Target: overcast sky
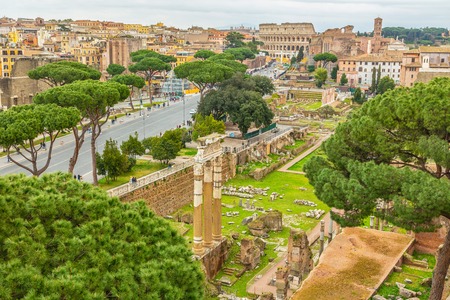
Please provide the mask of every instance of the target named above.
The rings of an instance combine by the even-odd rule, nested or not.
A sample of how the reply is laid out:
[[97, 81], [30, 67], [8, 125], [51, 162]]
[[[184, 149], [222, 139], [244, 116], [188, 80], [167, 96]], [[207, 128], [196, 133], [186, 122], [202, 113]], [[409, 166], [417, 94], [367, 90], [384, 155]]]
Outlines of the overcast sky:
[[339, 28], [348, 25], [354, 25], [354, 31], [372, 31], [374, 18], [379, 17], [383, 18], [383, 27], [401, 26], [406, 28], [435, 27], [450, 28], [450, 0], [444, 0], [345, 0], [318, 0], [312, 1], [290, 0], [138, 0], [27, 0], [13, 1], [1, 0], [0, 15], [15, 18], [21, 17], [30, 18], [41, 17], [45, 19], [78, 19], [105, 20], [128, 23], [137, 23], [148, 25], [162, 22], [166, 25], [181, 28], [187, 28], [193, 25], [205, 27], [225, 28], [242, 25], [256, 27], [261, 23], [304, 22], [312, 22], [317, 32], [321, 32], [329, 28]]

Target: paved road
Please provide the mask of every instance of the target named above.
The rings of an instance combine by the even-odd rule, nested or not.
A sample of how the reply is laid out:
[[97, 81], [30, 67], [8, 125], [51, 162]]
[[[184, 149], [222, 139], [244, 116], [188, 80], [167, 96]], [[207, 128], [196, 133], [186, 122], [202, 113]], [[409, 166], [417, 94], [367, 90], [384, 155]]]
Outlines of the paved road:
[[[173, 102], [168, 106], [159, 109], [155, 109], [149, 112], [145, 111], [145, 117], [141, 116], [139, 112], [135, 112], [130, 116], [119, 118], [113, 126], [110, 121], [103, 126], [102, 134], [97, 140], [97, 152], [102, 152], [104, 148], [105, 142], [111, 138], [117, 141], [119, 145], [124, 140], [128, 139], [129, 135], [137, 132], [140, 139], [146, 137], [158, 135], [166, 130], [175, 128], [183, 123], [183, 111], [184, 111], [186, 121], [190, 119], [189, 111], [197, 107], [197, 102], [199, 99], [199, 95], [187, 95], [185, 98], [185, 107], [183, 108], [183, 101]], [[74, 147], [73, 135], [68, 135], [58, 139], [54, 146], [50, 165], [46, 172], [67, 171], [68, 167], [69, 159], [72, 155]], [[73, 173], [82, 175], [85, 181], [92, 182], [92, 170], [90, 148], [91, 137], [88, 135], [81, 149], [79, 158]], [[7, 158], [3, 156], [0, 160], [0, 175], [16, 173], [22, 173], [29, 174], [28, 172], [12, 163], [7, 163]], [[46, 151], [39, 155], [39, 165], [43, 165], [46, 158]], [[17, 154], [12, 154], [13, 157], [23, 163], [27, 162]], [[120, 105], [127, 106], [126, 102]]]

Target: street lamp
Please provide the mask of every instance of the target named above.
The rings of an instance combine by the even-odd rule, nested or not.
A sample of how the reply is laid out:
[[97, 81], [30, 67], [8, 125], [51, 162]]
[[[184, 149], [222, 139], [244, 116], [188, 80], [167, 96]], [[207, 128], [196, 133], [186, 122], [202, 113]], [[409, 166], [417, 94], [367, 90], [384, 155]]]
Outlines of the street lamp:
[[185, 101], [184, 84], [184, 79], [182, 79], [181, 82], [182, 93], [183, 107], [183, 127], [186, 123], [185, 116], [186, 116], [185, 111]]

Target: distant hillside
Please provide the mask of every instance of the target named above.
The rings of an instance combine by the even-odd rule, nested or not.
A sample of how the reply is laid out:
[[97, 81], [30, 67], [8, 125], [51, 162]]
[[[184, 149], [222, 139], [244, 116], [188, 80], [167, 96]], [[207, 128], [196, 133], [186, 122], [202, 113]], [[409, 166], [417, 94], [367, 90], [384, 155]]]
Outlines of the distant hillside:
[[[449, 30], [446, 28], [438, 28], [434, 27], [418, 28], [391, 27], [384, 27], [382, 30], [383, 37], [397, 38], [401, 41], [403, 39], [405, 43], [410, 44], [425, 45], [429, 45], [450, 44], [449, 35]], [[373, 35], [373, 32], [369, 34], [367, 33], [357, 33], [361, 36]]]

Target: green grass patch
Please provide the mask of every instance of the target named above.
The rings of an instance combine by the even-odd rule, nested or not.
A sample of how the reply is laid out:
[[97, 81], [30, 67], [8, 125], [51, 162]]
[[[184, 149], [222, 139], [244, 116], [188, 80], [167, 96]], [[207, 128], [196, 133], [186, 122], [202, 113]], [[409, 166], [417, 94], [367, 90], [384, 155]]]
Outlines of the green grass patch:
[[[259, 182], [248, 176], [242, 175], [238, 175], [226, 183], [227, 186], [232, 185], [237, 187], [250, 185], [257, 188], [263, 188], [268, 187], [267, 196], [259, 195], [255, 195], [253, 199], [249, 199], [250, 204], [254, 201], [255, 206], [264, 208], [266, 210], [272, 209], [281, 211], [283, 215], [283, 230], [280, 232], [270, 232], [267, 240], [267, 246], [258, 268], [247, 272], [240, 279], [235, 276], [224, 275], [223, 270], [219, 272], [215, 279], [218, 280], [224, 276], [229, 277], [234, 284], [230, 287], [222, 286], [223, 289], [229, 293], [233, 293], [239, 297], [247, 296], [246, 287], [248, 282], [260, 272], [269, 264], [269, 260], [277, 258], [279, 253], [275, 249], [278, 245], [287, 246], [290, 228], [296, 228], [309, 232], [320, 220], [308, 218], [304, 214], [312, 208], [310, 207], [297, 205], [293, 203], [295, 199], [302, 199], [313, 201], [319, 205], [314, 208], [323, 209], [327, 212], [329, 209], [325, 204], [318, 200], [314, 194], [313, 189], [304, 175], [299, 174], [280, 172], [276, 171], [271, 173]], [[222, 234], [231, 239], [231, 234], [236, 233], [240, 234], [238, 240], [251, 236], [247, 226], [241, 224], [243, 219], [256, 213], [261, 216], [262, 212], [245, 209], [247, 199], [242, 199], [243, 207], [239, 207], [239, 197], [224, 195], [222, 197], [222, 226], [223, 224]], [[234, 245], [224, 266], [226, 268], [233, 268], [237, 270], [235, 274], [244, 267], [236, 261], [236, 255], [240, 250], [235, 240]], [[193, 208], [190, 203], [174, 214], [182, 213], [193, 212]], [[278, 197], [275, 201], [270, 201], [270, 194], [275, 191], [284, 197], [282, 198]], [[187, 241], [192, 241], [193, 235], [192, 229], [185, 234]], [[227, 213], [238, 213], [233, 216], [226, 216]]]
[[122, 175], [118, 177], [116, 181], [110, 181], [108, 184], [105, 177], [99, 180], [99, 187], [105, 190], [108, 190], [119, 186], [128, 183], [130, 179], [130, 177], [134, 176], [138, 178], [142, 177], [151, 173], [158, 171], [167, 167], [167, 166], [158, 162], [150, 162], [146, 160], [137, 160], [137, 162], [130, 172], [127, 172]]
[[181, 149], [178, 153], [177, 156], [195, 156], [197, 154], [198, 150], [197, 148], [185, 148]]
[[295, 140], [294, 144], [292, 145], [287, 145], [283, 147], [287, 150], [291, 150], [296, 149], [300, 147], [306, 143], [306, 141], [304, 140]]
[[406, 284], [406, 288], [417, 292], [419, 291], [423, 294], [417, 297], [424, 300], [428, 299], [430, 291], [430, 288], [422, 286], [421, 283], [423, 279], [432, 277], [432, 271], [435, 265], [436, 261], [434, 255], [418, 253], [419, 252], [414, 252], [413, 257], [416, 259], [421, 260], [425, 259], [428, 263], [428, 269], [424, 269], [411, 266], [407, 265], [402, 265], [402, 272], [393, 272], [387, 279], [380, 287], [378, 291], [379, 295], [386, 297], [389, 295], [399, 295], [399, 290], [395, 283], [398, 282], [405, 284], [405, 279], [409, 279], [413, 282], [410, 284]]
[[319, 156], [323, 156], [324, 154], [323, 152], [320, 148], [316, 150], [309, 154], [305, 157], [296, 163], [287, 170], [302, 172], [303, 172], [303, 166], [313, 157], [319, 155]]

